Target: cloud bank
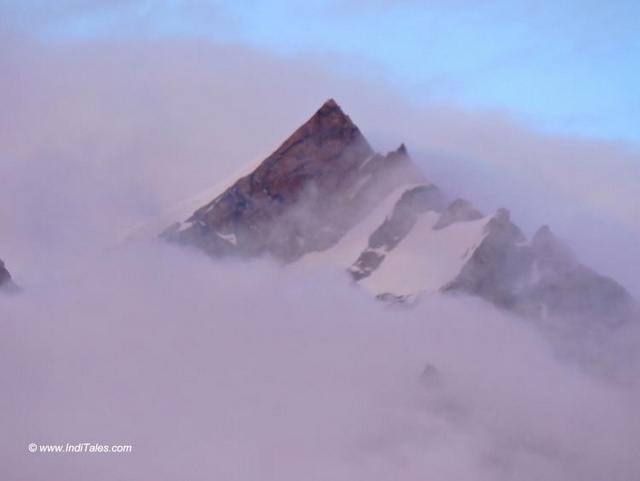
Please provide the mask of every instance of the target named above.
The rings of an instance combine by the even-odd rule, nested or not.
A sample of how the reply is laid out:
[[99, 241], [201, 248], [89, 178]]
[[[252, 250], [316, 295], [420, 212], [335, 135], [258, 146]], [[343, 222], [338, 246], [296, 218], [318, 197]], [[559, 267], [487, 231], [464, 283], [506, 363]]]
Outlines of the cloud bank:
[[[21, 296], [3, 299], [2, 378], [6, 389], [3, 397], [2, 476], [12, 480], [139, 479], [350, 479], [537, 480], [599, 480], [609, 476], [621, 480], [636, 480], [640, 472], [635, 446], [640, 432], [637, 385], [608, 384], [558, 360], [534, 328], [480, 303], [434, 298], [412, 310], [386, 309], [353, 288], [341, 272], [291, 273], [263, 261], [246, 264], [220, 263], [168, 245], [133, 244], [94, 263], [80, 279], [33, 289]], [[27, 444], [77, 444], [82, 442], [133, 445], [131, 454], [29, 454]]]

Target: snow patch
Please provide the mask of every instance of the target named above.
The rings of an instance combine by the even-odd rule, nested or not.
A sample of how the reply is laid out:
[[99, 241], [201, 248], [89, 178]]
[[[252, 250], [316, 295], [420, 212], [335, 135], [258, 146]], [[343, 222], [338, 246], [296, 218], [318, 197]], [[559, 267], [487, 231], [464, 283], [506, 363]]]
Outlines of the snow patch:
[[486, 217], [479, 220], [453, 224], [441, 230], [434, 230], [433, 227], [440, 215], [434, 212], [427, 212], [419, 217], [414, 227], [404, 239], [393, 250], [388, 253], [380, 266], [369, 276], [359, 281], [360, 285], [375, 295], [390, 294], [397, 296], [405, 296], [422, 292], [433, 293], [439, 291], [441, 287], [456, 277], [477, 247], [485, 237], [484, 228], [488, 221]]
[[216, 230], [216, 234], [221, 238], [228, 242], [229, 242], [234, 245], [237, 245], [237, 240], [235, 234], [232, 233], [228, 234], [223, 234], [217, 231]]
[[374, 153], [365, 160], [358, 168], [358, 170], [360, 170], [364, 169], [367, 164], [374, 158], [380, 154]]
[[295, 265], [308, 266], [327, 266], [338, 267], [346, 270], [357, 260], [359, 256], [368, 246], [369, 237], [392, 213], [397, 202], [406, 191], [423, 184], [410, 184], [395, 189], [375, 208], [361, 221], [357, 224], [335, 245], [325, 251], [308, 253]]

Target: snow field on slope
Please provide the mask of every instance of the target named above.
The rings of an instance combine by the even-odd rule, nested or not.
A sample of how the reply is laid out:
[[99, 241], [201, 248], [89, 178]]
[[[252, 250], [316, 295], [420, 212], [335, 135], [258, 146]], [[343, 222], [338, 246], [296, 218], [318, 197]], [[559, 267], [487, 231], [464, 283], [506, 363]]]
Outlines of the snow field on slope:
[[406, 295], [424, 292], [433, 293], [455, 278], [485, 236], [483, 230], [488, 221], [487, 217], [475, 221], [455, 223], [442, 230], [433, 230], [433, 226], [441, 215], [432, 211], [419, 216], [414, 228], [392, 251], [388, 252], [382, 264], [368, 277], [361, 280], [358, 284], [374, 294], [390, 293], [396, 295]]

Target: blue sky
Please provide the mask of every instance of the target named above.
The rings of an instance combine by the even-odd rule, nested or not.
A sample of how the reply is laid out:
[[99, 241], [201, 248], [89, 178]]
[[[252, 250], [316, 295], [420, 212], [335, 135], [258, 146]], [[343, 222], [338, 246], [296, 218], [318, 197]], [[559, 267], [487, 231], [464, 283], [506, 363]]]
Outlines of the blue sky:
[[548, 131], [640, 143], [637, 115], [640, 107], [640, 30], [636, 26], [640, 13], [640, 3], [635, 0], [574, 1], [397, 0], [308, 0], [304, 2], [239, 0], [232, 2], [205, 0], [0, 0], [0, 28], [3, 33], [33, 37], [46, 42], [80, 42], [98, 39], [142, 39], [170, 37], [195, 37], [218, 43], [242, 45], [285, 57], [310, 59], [322, 67], [344, 75], [389, 83], [401, 94], [419, 104], [454, 104], [466, 107], [505, 111], [529, 125]]

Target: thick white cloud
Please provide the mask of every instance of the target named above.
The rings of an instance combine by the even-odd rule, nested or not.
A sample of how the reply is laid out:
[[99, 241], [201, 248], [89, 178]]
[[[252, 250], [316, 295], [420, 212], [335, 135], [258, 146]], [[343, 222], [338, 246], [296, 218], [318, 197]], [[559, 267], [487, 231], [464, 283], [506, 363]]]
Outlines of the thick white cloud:
[[[477, 302], [433, 298], [411, 310], [385, 308], [351, 287], [343, 273], [292, 273], [265, 262], [242, 264], [214, 261], [172, 246], [136, 243], [95, 262], [80, 276], [2, 300], [1, 373], [6, 392], [0, 403], [4, 419], [0, 450], [3, 477], [16, 480], [145, 479], [326, 479], [423, 479], [430, 476], [445, 480], [599, 480], [609, 476], [622, 481], [638, 479], [640, 468], [636, 454], [639, 430], [638, 390], [588, 377], [575, 365], [558, 361], [534, 328]], [[132, 454], [29, 454], [27, 444], [75, 444], [86, 443], [133, 445]], [[419, 378], [427, 363], [437, 370], [430, 378]]]

